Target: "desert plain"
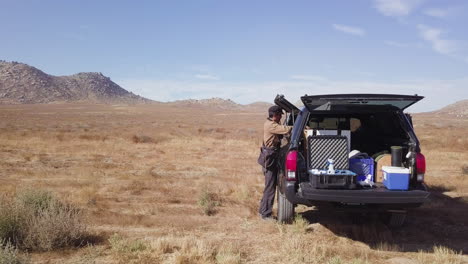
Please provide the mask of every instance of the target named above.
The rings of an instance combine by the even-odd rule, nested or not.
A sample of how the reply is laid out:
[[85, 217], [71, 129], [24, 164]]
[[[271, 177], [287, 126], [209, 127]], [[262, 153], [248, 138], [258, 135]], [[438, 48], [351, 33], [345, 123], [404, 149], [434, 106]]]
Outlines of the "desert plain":
[[402, 228], [392, 229], [378, 219], [364, 215], [357, 216], [339, 212], [324, 212], [298, 205], [295, 223], [287, 225], [259, 219], [257, 209], [263, 186], [263, 175], [256, 161], [261, 143], [262, 125], [266, 115], [266, 108], [235, 109], [203, 106], [180, 106], [162, 103], [135, 105], [117, 105], [74, 103], [55, 104], [0, 105], [0, 191], [3, 196], [12, 196], [27, 189], [46, 190], [62, 201], [72, 204], [81, 210], [89, 235], [80, 245], [50, 250], [23, 250], [19, 252], [33, 263], [331, 263], [468, 263], [468, 117], [427, 113], [413, 115], [414, 126], [427, 162], [426, 182], [431, 192], [430, 202], [409, 212], [406, 224]]

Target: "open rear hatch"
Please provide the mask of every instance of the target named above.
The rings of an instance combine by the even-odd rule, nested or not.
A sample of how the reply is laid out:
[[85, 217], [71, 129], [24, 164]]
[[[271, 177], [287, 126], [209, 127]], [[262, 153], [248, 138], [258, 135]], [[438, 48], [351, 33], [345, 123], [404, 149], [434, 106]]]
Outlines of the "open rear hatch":
[[299, 113], [300, 110], [293, 104], [286, 99], [283, 95], [278, 94], [275, 98], [274, 101], [275, 104], [279, 106], [283, 109], [288, 113], [296, 114]]
[[396, 109], [403, 110], [414, 104], [424, 98], [423, 96], [413, 95], [403, 95], [381, 94], [333, 94], [329, 95], [320, 95], [310, 96], [306, 95], [301, 97], [301, 100], [310, 112], [315, 111], [331, 111], [335, 110], [342, 111], [346, 111], [364, 109], [381, 109], [385, 108], [390, 109]]

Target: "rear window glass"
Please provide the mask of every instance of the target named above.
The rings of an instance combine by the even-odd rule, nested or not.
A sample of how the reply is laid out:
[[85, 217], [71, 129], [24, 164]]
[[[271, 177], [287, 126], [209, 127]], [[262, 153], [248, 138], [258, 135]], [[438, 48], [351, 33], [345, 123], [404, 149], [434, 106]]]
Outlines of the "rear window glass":
[[312, 129], [336, 130], [340, 129], [345, 130], [349, 130], [350, 128], [350, 119], [348, 118], [326, 117], [311, 117], [308, 123], [308, 127]]

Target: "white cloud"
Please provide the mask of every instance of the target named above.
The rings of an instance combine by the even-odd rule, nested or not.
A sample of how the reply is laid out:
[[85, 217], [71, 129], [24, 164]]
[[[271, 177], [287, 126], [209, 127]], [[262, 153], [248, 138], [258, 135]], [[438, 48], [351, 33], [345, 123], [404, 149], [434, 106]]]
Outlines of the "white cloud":
[[404, 43], [393, 41], [385, 41], [384, 43], [390, 46], [398, 47], [400, 48], [404, 48], [409, 47], [409, 44], [408, 43]]
[[420, 5], [421, 5], [424, 0], [374, 0], [374, 7], [381, 13], [386, 16], [391, 16], [398, 17], [407, 16], [415, 9]]
[[362, 28], [350, 26], [338, 24], [334, 24], [332, 25], [334, 29], [342, 32], [354, 35], [362, 36], [366, 34], [366, 33]]
[[245, 104], [257, 101], [264, 101], [271, 102], [276, 94], [284, 94], [290, 101], [295, 102], [305, 94], [359, 93], [417, 94], [427, 96], [424, 100], [409, 109], [410, 112], [432, 111], [459, 100], [468, 99], [468, 76], [464, 78], [451, 80], [410, 80], [398, 82], [354, 81], [338, 81], [326, 79], [320, 82], [304, 80], [298, 80], [278, 82], [264, 82], [248, 83], [226, 82], [180, 81], [170, 80], [123, 80], [117, 81], [122, 87], [139, 95], [158, 101], [171, 101], [183, 99], [200, 99], [218, 97], [231, 99], [236, 102]]
[[442, 9], [444, 8], [427, 8], [429, 9], [425, 9], [423, 12], [425, 15], [434, 17], [439, 18], [445, 18], [449, 16], [452, 12], [452, 9], [448, 8]]
[[196, 74], [194, 77], [198, 79], [205, 80], [219, 80], [221, 79], [217, 76], [212, 75], [208, 74]]
[[324, 81], [327, 79], [325, 78], [320, 76], [312, 75], [292, 75], [291, 74], [290, 79], [296, 80], [311, 81]]
[[445, 39], [442, 38], [441, 35], [443, 33], [441, 29], [430, 27], [425, 25], [419, 24], [417, 27], [422, 38], [430, 43], [434, 51], [435, 51], [441, 54], [448, 55], [452, 55], [459, 50], [459, 45], [457, 41]]
[[408, 43], [393, 41], [388, 40], [383, 42], [386, 43], [384, 44], [391, 46], [401, 48], [413, 48], [411, 47], [420, 48], [422, 46], [421, 43]]

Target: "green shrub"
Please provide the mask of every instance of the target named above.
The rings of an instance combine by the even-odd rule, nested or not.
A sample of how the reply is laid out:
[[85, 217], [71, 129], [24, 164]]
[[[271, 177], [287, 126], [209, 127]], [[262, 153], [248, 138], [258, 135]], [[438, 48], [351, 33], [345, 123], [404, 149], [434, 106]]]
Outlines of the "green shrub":
[[0, 241], [0, 264], [22, 264], [29, 263], [29, 260], [25, 257], [20, 256], [18, 250], [9, 242]]
[[21, 211], [17, 205], [13, 202], [4, 198], [0, 202], [0, 241], [9, 241], [16, 244], [16, 242], [21, 240], [21, 233], [23, 226], [23, 222], [25, 218], [21, 215]]
[[218, 198], [216, 194], [208, 191], [209, 190], [203, 190], [200, 194], [198, 200], [198, 204], [202, 209], [204, 214], [208, 215], [212, 215], [216, 213], [216, 207], [220, 205]]
[[16, 201], [19, 205], [23, 206], [28, 209], [32, 210], [36, 213], [49, 209], [51, 205], [55, 200], [50, 192], [42, 190], [34, 190], [26, 190], [17, 194], [16, 197]]
[[302, 215], [297, 214], [295, 217], [294, 221], [290, 227], [292, 232], [297, 233], [306, 233], [308, 230], [309, 223], [307, 220], [302, 217]]
[[130, 253], [147, 250], [148, 246], [144, 241], [140, 240], [129, 241], [118, 234], [114, 233], [108, 240], [110, 244], [113, 251], [120, 253]]
[[0, 202], [0, 239], [11, 241], [20, 248], [32, 250], [46, 251], [69, 246], [75, 246], [81, 244], [87, 235], [87, 228], [83, 221], [83, 216], [81, 211], [73, 206], [59, 201], [48, 192], [35, 190], [27, 190], [17, 194], [15, 198], [11, 200], [3, 199]]
[[466, 175], [468, 175], [468, 165], [463, 165], [461, 169], [463, 174]]

